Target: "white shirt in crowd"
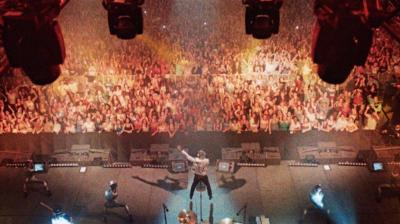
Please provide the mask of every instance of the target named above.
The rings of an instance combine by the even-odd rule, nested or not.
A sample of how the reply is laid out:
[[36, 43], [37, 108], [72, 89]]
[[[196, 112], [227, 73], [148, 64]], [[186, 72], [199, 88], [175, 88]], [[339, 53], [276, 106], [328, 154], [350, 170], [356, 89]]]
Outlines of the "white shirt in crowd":
[[196, 157], [195, 158], [189, 155], [186, 151], [182, 150], [182, 152], [187, 158], [187, 159], [193, 163], [193, 167], [192, 168], [195, 174], [198, 175], [203, 176], [207, 175], [207, 171], [209, 163], [209, 159], [205, 158], [204, 159]]
[[55, 122], [53, 126], [53, 132], [57, 133], [58, 134], [61, 130], [61, 124], [57, 122]]
[[94, 132], [95, 130], [95, 123], [91, 120], [88, 119], [83, 125], [83, 128], [85, 132]]

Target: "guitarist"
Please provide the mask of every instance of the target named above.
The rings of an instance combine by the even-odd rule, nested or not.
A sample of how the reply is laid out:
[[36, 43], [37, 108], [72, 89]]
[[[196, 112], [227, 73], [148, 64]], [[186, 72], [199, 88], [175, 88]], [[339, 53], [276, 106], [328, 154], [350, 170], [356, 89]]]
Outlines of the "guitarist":
[[[113, 181], [110, 181], [109, 185], [105, 192], [105, 197], [106, 201], [104, 205], [104, 211], [106, 215], [107, 213], [107, 209], [118, 208], [119, 208], [123, 207], [125, 210], [128, 216], [129, 221], [132, 222], [133, 220], [133, 218], [129, 210], [129, 208], [126, 204], [117, 202], [116, 200], [118, 196], [117, 188], [118, 186], [117, 182], [112, 180]], [[106, 218], [107, 217], [104, 217], [104, 221], [107, 221]]]

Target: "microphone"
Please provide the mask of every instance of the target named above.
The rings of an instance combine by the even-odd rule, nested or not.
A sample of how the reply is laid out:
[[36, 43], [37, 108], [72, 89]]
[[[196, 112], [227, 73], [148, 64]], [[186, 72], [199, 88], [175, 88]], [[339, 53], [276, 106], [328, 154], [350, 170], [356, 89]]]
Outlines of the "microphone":
[[169, 212], [169, 210], [167, 206], [163, 203], [164, 204], [162, 204], [165, 211], [168, 212]]

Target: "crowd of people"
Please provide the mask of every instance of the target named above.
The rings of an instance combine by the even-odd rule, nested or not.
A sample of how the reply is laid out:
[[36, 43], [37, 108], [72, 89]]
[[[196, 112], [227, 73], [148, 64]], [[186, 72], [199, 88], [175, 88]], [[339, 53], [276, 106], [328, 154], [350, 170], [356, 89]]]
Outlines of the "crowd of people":
[[19, 69], [12, 69], [12, 75], [3, 75], [0, 96], [0, 133], [78, 133], [99, 132], [134, 133], [147, 132], [152, 134], [167, 133], [171, 138], [178, 132], [212, 131], [223, 132], [261, 132], [286, 131], [290, 133], [306, 132], [312, 130], [353, 132], [360, 129], [375, 130], [386, 119], [383, 113], [383, 84], [391, 78], [391, 82], [398, 83], [395, 74], [399, 75], [400, 49], [383, 30], [376, 30], [370, 56], [365, 66], [356, 68], [345, 84], [333, 86], [322, 82], [317, 76], [310, 57], [311, 33], [313, 21], [311, 0], [303, 1], [286, 1], [283, 6], [280, 33], [267, 40], [255, 40], [244, 34], [244, 12], [240, 1], [223, 0], [219, 1], [147, 0], [143, 7], [145, 22], [145, 34], [129, 41], [119, 40], [108, 34], [106, 11], [102, 9], [98, 1], [71, 1], [60, 17], [67, 49], [67, 58], [62, 68], [64, 73], [54, 84], [42, 87], [31, 85]]

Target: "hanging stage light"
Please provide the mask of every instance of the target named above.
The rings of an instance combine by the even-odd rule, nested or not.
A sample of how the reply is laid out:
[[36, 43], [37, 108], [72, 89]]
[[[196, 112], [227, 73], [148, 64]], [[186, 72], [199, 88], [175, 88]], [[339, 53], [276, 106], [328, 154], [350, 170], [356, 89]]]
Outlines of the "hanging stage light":
[[272, 34], [276, 34], [279, 32], [280, 18], [280, 8], [283, 4], [283, 0], [242, 0], [243, 4], [246, 6], [245, 10], [245, 26], [246, 34], [251, 34], [254, 38], [261, 39], [265, 39], [269, 38]]
[[42, 0], [34, 1], [29, 0], [23, 1], [6, 11], [2, 16], [4, 23], [3, 41], [5, 50], [10, 66], [15, 67], [22, 68], [26, 74], [30, 78], [33, 83], [41, 85], [49, 84], [55, 81], [59, 76], [61, 71], [59, 66], [64, 62], [65, 56], [65, 50], [63, 38], [60, 27], [56, 19], [62, 8], [68, 1], [54, 0]]
[[111, 35], [115, 35], [121, 39], [130, 39], [134, 38], [138, 34], [143, 34], [143, 14], [141, 6], [144, 2], [144, 0], [103, 0], [103, 7], [107, 10], [108, 14], [108, 20], [109, 30]]

